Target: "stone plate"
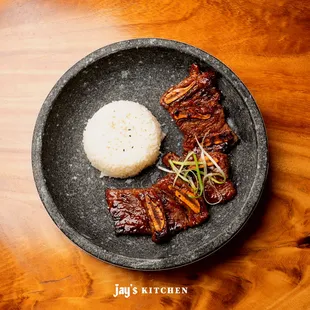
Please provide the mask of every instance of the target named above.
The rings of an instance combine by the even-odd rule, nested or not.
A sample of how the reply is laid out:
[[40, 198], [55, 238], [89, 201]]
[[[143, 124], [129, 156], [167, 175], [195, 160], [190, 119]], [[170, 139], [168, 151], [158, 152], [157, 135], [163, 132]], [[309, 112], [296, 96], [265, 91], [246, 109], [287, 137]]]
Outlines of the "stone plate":
[[[246, 222], [257, 204], [262, 192], [268, 171], [267, 139], [263, 120], [255, 101], [245, 86], [233, 72], [213, 56], [192, 46], [174, 41], [159, 39], [137, 39], [116, 43], [102, 48], [90, 54], [76, 64], [63, 75], [48, 95], [39, 113], [34, 132], [32, 148], [32, 161], [34, 177], [40, 197], [49, 214], [56, 224], [73, 242], [92, 255], [104, 261], [123, 267], [142, 270], [159, 270], [179, 267], [196, 261], [213, 253], [229, 241]], [[227, 204], [210, 207], [210, 219], [200, 226], [177, 234], [170, 242], [158, 245], [152, 242], [150, 236], [115, 236], [112, 218], [108, 211], [104, 193], [105, 188], [123, 188], [146, 187], [154, 183], [163, 173], [154, 166], [143, 171], [139, 176], [125, 180], [99, 178], [100, 173], [90, 165], [83, 150], [82, 141], [82, 134], [88, 119], [100, 108], [111, 101], [124, 99], [138, 102], [145, 105], [157, 118], [167, 135], [162, 144], [161, 153], [169, 151], [181, 152], [182, 136], [166, 110], [160, 106], [159, 100], [164, 91], [187, 76], [191, 63], [198, 63], [203, 70], [211, 66], [219, 75], [219, 87], [222, 93], [222, 103], [225, 108], [228, 122], [241, 140], [229, 155], [232, 168], [232, 178], [237, 187], [238, 195]]]

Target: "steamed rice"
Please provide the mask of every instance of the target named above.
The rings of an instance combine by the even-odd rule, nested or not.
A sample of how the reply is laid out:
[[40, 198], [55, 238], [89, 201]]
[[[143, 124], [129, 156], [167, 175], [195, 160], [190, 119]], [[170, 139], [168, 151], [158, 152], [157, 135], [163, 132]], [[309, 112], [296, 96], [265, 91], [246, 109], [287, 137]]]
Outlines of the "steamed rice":
[[99, 109], [88, 122], [83, 135], [84, 150], [89, 160], [94, 167], [101, 171], [103, 175], [118, 178], [125, 178], [137, 175], [145, 168], [155, 163], [159, 155], [160, 144], [162, 139], [162, 133], [160, 125], [157, 120], [147, 108], [135, 102], [122, 100], [112, 102]]

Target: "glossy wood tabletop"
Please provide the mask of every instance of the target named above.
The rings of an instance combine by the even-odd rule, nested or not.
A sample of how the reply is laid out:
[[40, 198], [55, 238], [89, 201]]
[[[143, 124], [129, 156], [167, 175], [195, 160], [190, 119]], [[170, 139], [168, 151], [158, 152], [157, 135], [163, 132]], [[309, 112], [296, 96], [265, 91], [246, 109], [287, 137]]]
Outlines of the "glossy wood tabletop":
[[[310, 309], [310, 109], [310, 2], [301, 0], [261, 0], [155, 1], [31, 0], [0, 0], [0, 232], [0, 309], [230, 309]], [[45, 211], [35, 188], [31, 167], [31, 139], [36, 118], [43, 101], [54, 84], [66, 70], [81, 58], [96, 49], [113, 42], [140, 37], [157, 37], [177, 40], [197, 46], [220, 59], [242, 79], [256, 99], [265, 121], [269, 139], [270, 171], [264, 196], [249, 223], [231, 243], [212, 257], [180, 269], [161, 272], [139, 272], [122, 269], [100, 261], [83, 252], [61, 233]], [[116, 282], [119, 286], [152, 287], [188, 287], [188, 294], [136, 294], [127, 298], [123, 296], [113, 297]]]

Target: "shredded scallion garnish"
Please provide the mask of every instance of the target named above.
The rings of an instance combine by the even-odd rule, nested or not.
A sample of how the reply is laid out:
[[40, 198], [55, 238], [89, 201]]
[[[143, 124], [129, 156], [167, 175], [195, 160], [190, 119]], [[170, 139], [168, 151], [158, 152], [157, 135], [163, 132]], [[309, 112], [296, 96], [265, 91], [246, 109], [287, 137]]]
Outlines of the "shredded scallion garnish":
[[221, 168], [212, 157], [207, 151], [205, 151], [203, 147], [199, 142], [196, 136], [195, 138], [197, 143], [202, 153], [205, 154], [208, 158], [218, 170], [223, 177], [225, 183], [226, 179], [226, 176], [224, 172]]
[[201, 175], [198, 162], [196, 154], [194, 152], [193, 156], [195, 163], [197, 176], [198, 182], [199, 193], [199, 197], [201, 196], [204, 189], [204, 185], [201, 178]]
[[[173, 185], [174, 186], [178, 178], [179, 178], [186, 182], [191, 187], [193, 195], [188, 193], [188, 198], [198, 198], [202, 196], [209, 205], [213, 205], [217, 204], [222, 201], [222, 197], [218, 202], [213, 203], [208, 201], [204, 189], [207, 181], [218, 193], [220, 197], [220, 193], [214, 185], [217, 184], [225, 184], [227, 176], [222, 169], [217, 163], [213, 157], [204, 149], [203, 144], [205, 136], [200, 144], [196, 136], [195, 138], [198, 146], [200, 150], [200, 156], [198, 160], [197, 155], [194, 151], [189, 152], [186, 156], [183, 161], [179, 160], [175, 160], [169, 159], [168, 161], [171, 169], [167, 169], [159, 166], [158, 168], [163, 171], [170, 173], [175, 174]], [[208, 166], [209, 160], [215, 168], [213, 172], [208, 171]]]
[[165, 172], [170, 173], [174, 173], [174, 171], [166, 168], [165, 167], [157, 166], [157, 168]]
[[[175, 186], [175, 183], [178, 177], [181, 177], [182, 179], [181, 174], [181, 173], [183, 169], [185, 164], [183, 162], [182, 164], [181, 162], [180, 167], [178, 171], [174, 180], [173, 186], [174, 184]], [[185, 162], [195, 153], [193, 152], [189, 152], [185, 158], [184, 162]], [[174, 164], [176, 164], [172, 161], [170, 161]]]
[[172, 169], [176, 174], [176, 177], [175, 177], [173, 185], [175, 185], [175, 183], [178, 177], [179, 177], [186, 182], [189, 183], [189, 180], [182, 175], [178, 169], [174, 164], [172, 160], [170, 160], [168, 161]]

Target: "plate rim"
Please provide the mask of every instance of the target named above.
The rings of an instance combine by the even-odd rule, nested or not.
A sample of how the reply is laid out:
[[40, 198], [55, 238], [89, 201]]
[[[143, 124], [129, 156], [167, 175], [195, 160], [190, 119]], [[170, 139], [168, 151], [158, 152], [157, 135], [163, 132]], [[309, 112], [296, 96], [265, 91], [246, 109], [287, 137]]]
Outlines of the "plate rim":
[[[260, 200], [267, 178], [269, 165], [268, 156], [268, 140], [265, 125], [259, 108], [249, 90], [241, 80], [233, 71], [217, 58], [206, 52], [189, 44], [173, 40], [157, 38], [140, 38], [121, 41], [113, 43], [98, 49], [89, 54], [77, 62], [62, 75], [53, 87], [44, 101], [37, 117], [32, 139], [31, 156], [33, 176], [38, 193], [44, 206], [51, 218], [59, 229], [76, 245], [89, 254], [103, 261], [119, 267], [136, 270], [147, 271], [172, 269], [191, 264], [213, 254], [225, 245], [240, 232], [251, 216]], [[248, 212], [244, 212], [243, 217], [237, 217], [239, 224], [235, 227], [233, 221], [225, 230], [230, 232], [219, 245], [214, 247], [206, 253], [203, 253], [203, 247], [199, 248], [192, 253], [185, 253], [186, 257], [181, 264], [173, 264], [173, 258], [146, 259], [129, 257], [107, 251], [101, 247], [94, 244], [69, 225], [63, 216], [59, 211], [46, 185], [43, 172], [42, 157], [42, 139], [47, 119], [54, 102], [58, 95], [70, 80], [76, 76], [79, 72], [100, 59], [121, 51], [136, 48], [162, 47], [179, 51], [193, 56], [213, 67], [223, 75], [233, 86], [242, 98], [248, 109], [252, 120], [255, 126], [255, 134], [256, 140], [263, 143], [257, 143], [257, 161], [255, 177], [247, 198], [243, 205], [247, 207]], [[260, 189], [255, 191], [254, 198], [251, 191], [254, 187]], [[248, 206], [248, 201], [251, 197], [251, 204]], [[219, 238], [220, 235], [213, 239]]]

